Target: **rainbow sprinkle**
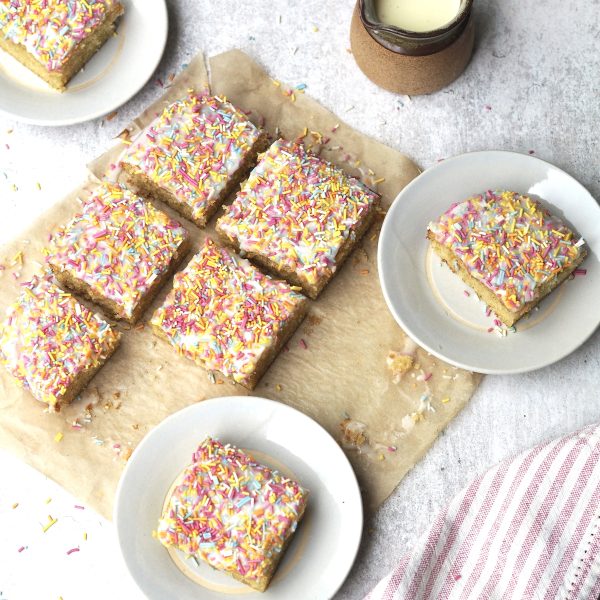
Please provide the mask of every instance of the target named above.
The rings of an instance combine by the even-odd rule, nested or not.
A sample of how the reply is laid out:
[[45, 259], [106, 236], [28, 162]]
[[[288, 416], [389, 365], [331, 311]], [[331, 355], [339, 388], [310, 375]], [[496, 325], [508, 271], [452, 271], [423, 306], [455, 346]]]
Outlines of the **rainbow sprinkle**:
[[261, 133], [246, 117], [224, 98], [192, 94], [169, 105], [141, 134], [122, 159], [122, 164], [128, 165], [134, 173], [145, 175], [154, 183], [174, 196], [177, 201], [190, 207], [193, 220], [203, 225], [214, 204], [220, 200], [221, 195], [232, 176], [240, 167]]
[[174, 287], [164, 303], [153, 315], [150, 323], [182, 354], [209, 370], [217, 370], [239, 383], [248, 384], [252, 378], [261, 357], [277, 340], [278, 335], [288, 320], [304, 309], [305, 298], [290, 288], [285, 282], [274, 280], [264, 275], [246, 260], [240, 259], [207, 238], [204, 245], [183, 271], [175, 276]]
[[108, 13], [119, 3], [115, 0], [6, 0], [0, 3], [0, 34], [15, 44], [24, 46], [29, 53], [50, 72], [58, 70], [66, 63], [75, 48], [84, 39], [98, 26], [103, 23]]
[[180, 247], [187, 239], [187, 231], [178, 223], [122, 186], [115, 184], [103, 183], [95, 189], [90, 197], [83, 202], [83, 212], [77, 215], [54, 235], [48, 252], [47, 261], [55, 273], [63, 273], [86, 284], [94, 294], [107, 298], [118, 311], [117, 316], [124, 319], [131, 320], [139, 304], [171, 265]]
[[21, 382], [24, 387], [29, 389], [35, 398], [52, 406], [59, 402], [79, 375], [86, 370], [101, 365], [118, 342], [120, 334], [112, 329], [108, 323], [81, 304], [74, 297], [60, 289], [52, 276], [36, 277], [22, 285], [22, 292], [16, 302], [8, 308], [6, 320], [0, 327], [0, 360], [11, 374]]
[[346, 176], [341, 170], [307, 151], [301, 143], [279, 139], [264, 153], [234, 202], [217, 222], [217, 230], [228, 238], [237, 242], [242, 250], [257, 254], [268, 259], [270, 265], [281, 275], [295, 273], [298, 284], [308, 291], [336, 271], [336, 257], [341, 247], [348, 238], [353, 239], [355, 230], [379, 200], [379, 196], [356, 179]]
[[217, 569], [241, 575], [248, 582], [269, 578], [288, 537], [295, 531], [307, 503], [308, 492], [296, 482], [257, 462], [246, 452], [208, 437], [200, 445], [192, 457], [192, 463], [184, 472], [181, 480], [175, 488], [158, 526], [157, 537], [165, 547], [175, 546], [188, 555], [198, 557]]
[[493, 192], [488, 191], [460, 203], [454, 204], [435, 222], [429, 224], [428, 236], [454, 253], [462, 262], [471, 276], [480, 281], [495, 294], [508, 310], [516, 312], [525, 304], [536, 299], [540, 287], [579, 262], [586, 252], [583, 240], [579, 238], [557, 217], [552, 215], [537, 201], [525, 195], [510, 191]]

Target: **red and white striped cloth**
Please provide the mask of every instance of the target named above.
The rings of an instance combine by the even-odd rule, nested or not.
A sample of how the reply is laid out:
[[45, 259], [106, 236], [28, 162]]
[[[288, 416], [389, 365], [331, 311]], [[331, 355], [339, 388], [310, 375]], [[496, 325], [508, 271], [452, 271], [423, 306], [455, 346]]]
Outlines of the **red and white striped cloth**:
[[413, 549], [387, 577], [367, 596], [367, 600], [494, 600], [498, 599], [533, 600], [598, 600], [600, 593], [600, 424], [541, 445], [503, 462], [476, 479], [451, 502]]

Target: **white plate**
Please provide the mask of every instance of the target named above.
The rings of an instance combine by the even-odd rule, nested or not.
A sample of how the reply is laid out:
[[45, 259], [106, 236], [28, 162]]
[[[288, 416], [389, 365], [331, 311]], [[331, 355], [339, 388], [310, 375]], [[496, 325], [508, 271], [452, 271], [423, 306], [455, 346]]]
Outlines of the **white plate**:
[[56, 91], [6, 52], [0, 50], [0, 113], [16, 120], [39, 125], [68, 125], [94, 119], [113, 111], [130, 99], [149, 79], [159, 63], [167, 40], [168, 18], [165, 0], [121, 0], [125, 8], [125, 13], [118, 23], [117, 35], [110, 38], [75, 77], [71, 81], [63, 93]]
[[[576, 349], [594, 332], [600, 322], [600, 275], [598, 261], [600, 254], [600, 208], [588, 191], [572, 177], [556, 167], [535, 157], [502, 151], [485, 151], [462, 155], [443, 161], [419, 176], [399, 194], [386, 216], [379, 241], [378, 264], [381, 285], [388, 307], [399, 324], [411, 338], [431, 353], [456, 366], [483, 373], [517, 373], [541, 368], [561, 359]], [[539, 308], [516, 324], [516, 331], [500, 335], [491, 315], [485, 316], [485, 306], [466, 285], [433, 255], [425, 238], [428, 223], [436, 219], [452, 204], [489, 189], [494, 190], [506, 189], [538, 196], [550, 210], [562, 218], [583, 236], [588, 246], [588, 256], [581, 265], [588, 273], [567, 281], [540, 303]]]
[[[342, 584], [354, 561], [361, 538], [363, 516], [361, 497], [355, 475], [341, 448], [323, 428], [305, 415], [281, 403], [254, 397], [227, 397], [203, 401], [173, 414], [148, 434], [132, 454], [119, 484], [115, 505], [114, 518], [122, 554], [133, 578], [149, 599], [208, 600], [242, 595], [246, 598], [316, 600], [330, 598]], [[178, 552], [177, 562], [186, 564], [196, 582], [182, 573], [167, 550], [151, 535], [157, 525], [167, 493], [178, 475], [189, 463], [198, 444], [209, 434], [219, 439], [250, 451], [257, 459], [295, 478], [310, 491], [309, 501], [304, 518], [294, 536], [267, 591], [261, 594], [204, 564], [197, 566]]]

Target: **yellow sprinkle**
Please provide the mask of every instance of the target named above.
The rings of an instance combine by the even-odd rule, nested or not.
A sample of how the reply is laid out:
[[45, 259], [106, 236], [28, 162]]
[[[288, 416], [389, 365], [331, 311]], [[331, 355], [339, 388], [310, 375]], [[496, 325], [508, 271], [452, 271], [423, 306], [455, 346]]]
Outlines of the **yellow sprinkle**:
[[58, 520], [51, 517], [53, 516], [49, 515], [48, 516], [48, 523], [44, 526], [43, 527], [43, 533], [47, 532], [57, 521]]
[[378, 456], [378, 460], [381, 461], [385, 460], [384, 459], [384, 455], [383, 454], [379, 454]]
[[20, 503], [16, 502], [12, 505], [12, 509], [16, 509], [19, 505], [19, 504]]
[[18, 191], [18, 186], [17, 188], [16, 184], [12, 184], [12, 189], [14, 192]]
[[385, 182], [385, 178], [383, 177], [376, 179], [374, 181], [375, 184], [377, 184]]
[[303, 131], [302, 137], [306, 137], [308, 133], [308, 130], [306, 126]]
[[52, 497], [51, 499], [50, 497], [46, 499], [45, 503], [48, 504], [52, 501]]
[[61, 441], [62, 441], [63, 437], [64, 437], [63, 433], [59, 432], [54, 436], [54, 441], [57, 443]]
[[282, 386], [279, 384], [276, 385], [276, 390], [279, 391], [283, 390], [282, 389]]
[[83, 536], [84, 541], [87, 541], [88, 537], [87, 533], [85, 532], [84, 531]]
[[38, 181], [36, 184], [37, 189], [39, 190], [43, 189], [41, 187], [41, 185]]
[[319, 30], [319, 28], [315, 25], [313, 25], [313, 32], [318, 32]]
[[272, 83], [277, 87], [280, 87], [281, 85], [281, 84], [278, 80], [272, 79], [271, 78]]
[[441, 400], [442, 403], [447, 403], [451, 401], [450, 397], [446, 397]]

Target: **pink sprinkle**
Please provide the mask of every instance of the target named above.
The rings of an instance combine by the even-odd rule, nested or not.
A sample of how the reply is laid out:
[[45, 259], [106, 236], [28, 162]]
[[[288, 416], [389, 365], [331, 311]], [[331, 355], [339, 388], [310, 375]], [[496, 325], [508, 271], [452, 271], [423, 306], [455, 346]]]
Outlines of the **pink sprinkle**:
[[533, 150], [529, 150], [529, 155], [531, 155], [535, 154], [535, 151]]
[[303, 349], [307, 349], [308, 347], [304, 339], [301, 339], [299, 343], [300, 345]]
[[466, 297], [470, 297], [470, 293], [466, 290], [463, 290], [463, 292]]
[[397, 447], [393, 446], [388, 446], [387, 450], [389, 451], [387, 452], [395, 452], [397, 451]]
[[573, 271], [574, 275], [586, 275], [587, 273], [587, 269], [582, 269], [578, 268]]
[[487, 330], [488, 333], [490, 333], [494, 331], [494, 328], [493, 327], [489, 327]]
[[120, 449], [121, 447], [122, 446], [118, 443], [116, 443], [113, 445], [113, 449]]
[[81, 510], [84, 510], [85, 508], [84, 506], [78, 505], [74, 505], [74, 508]]
[[164, 85], [161, 79], [159, 78], [156, 79], [156, 84], [160, 86], [161, 88], [165, 86]]
[[492, 106], [488, 104], [487, 103], [484, 107], [486, 111], [490, 111], [492, 110]]
[[78, 423], [74, 423], [71, 425], [72, 429], [76, 429], [78, 430], [82, 428], [82, 426]]
[[424, 376], [423, 381], [427, 381], [432, 378], [432, 373], [429, 373]]
[[23, 546], [21, 546], [18, 550], [19, 554], [20, 553], [26, 548]]
[[115, 163], [111, 163], [110, 165], [110, 169], [113, 170], [115, 170], [117, 168]]
[[9, 150], [10, 150], [10, 146], [7, 144], [5, 144], [6, 149]]
[[456, 574], [453, 576], [455, 581], [459, 581], [461, 579], [461, 575], [460, 574]]
[[79, 546], [74, 548], [72, 548], [65, 553], [68, 555], [69, 555], [75, 552], [79, 552], [80, 550]]

